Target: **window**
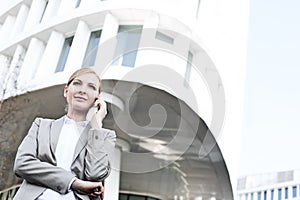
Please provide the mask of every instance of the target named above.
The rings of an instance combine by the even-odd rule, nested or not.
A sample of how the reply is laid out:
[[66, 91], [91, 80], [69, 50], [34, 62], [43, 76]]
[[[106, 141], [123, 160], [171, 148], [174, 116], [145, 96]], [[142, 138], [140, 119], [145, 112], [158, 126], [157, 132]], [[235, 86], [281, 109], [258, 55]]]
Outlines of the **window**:
[[157, 39], [163, 41], [167, 43], [172, 44], [174, 43], [174, 39], [171, 37], [161, 32], [157, 31], [155, 37]]
[[101, 30], [99, 30], [91, 33], [89, 41], [85, 55], [83, 63], [84, 66], [93, 66], [95, 63], [95, 61], [98, 49], [98, 45], [100, 40], [101, 32]]
[[245, 200], [248, 200], [248, 193], [246, 193], [245, 196]]
[[261, 192], [258, 192], [257, 195], [257, 200], [261, 200]]
[[119, 196], [119, 200], [128, 200], [128, 195], [124, 194], [120, 194]]
[[292, 189], [292, 196], [293, 198], [297, 197], [297, 186], [293, 186]]
[[130, 195], [129, 198], [129, 200], [146, 200], [146, 197], [145, 196], [135, 195]]
[[274, 200], [274, 190], [271, 190], [271, 200]]
[[185, 74], [184, 81], [184, 85], [187, 86], [189, 85], [190, 78], [191, 74], [192, 62], [193, 58], [193, 54], [189, 51], [188, 53], [188, 57], [187, 61]]
[[119, 194], [119, 199], [122, 200], [159, 200], [159, 199], [147, 196], [142, 195], [130, 194]]
[[282, 189], [280, 187], [278, 190], [278, 200], [282, 200]]
[[264, 193], [263, 200], [267, 200], [267, 191], [264, 191]]
[[250, 195], [251, 196], [250, 199], [253, 200], [254, 200], [254, 196], [252, 192]]
[[58, 64], [56, 68], [55, 72], [59, 72], [63, 71], [67, 60], [68, 56], [72, 43], [74, 36], [68, 38], [66, 38], [61, 52]]
[[288, 187], [286, 187], [285, 190], [285, 199], [288, 199]]
[[117, 38], [117, 44], [114, 58], [113, 65], [120, 65], [120, 64], [124, 66], [134, 67], [138, 48], [139, 45], [142, 28], [142, 26], [134, 25], [130, 26], [126, 25], [120, 25], [119, 28]]
[[80, 6], [81, 0], [77, 0], [75, 7], [76, 8], [78, 8]]
[[42, 12], [41, 17], [39, 21], [40, 22], [42, 22], [42, 20], [45, 14], [48, 4], [48, 0], [45, 2], [45, 5]]

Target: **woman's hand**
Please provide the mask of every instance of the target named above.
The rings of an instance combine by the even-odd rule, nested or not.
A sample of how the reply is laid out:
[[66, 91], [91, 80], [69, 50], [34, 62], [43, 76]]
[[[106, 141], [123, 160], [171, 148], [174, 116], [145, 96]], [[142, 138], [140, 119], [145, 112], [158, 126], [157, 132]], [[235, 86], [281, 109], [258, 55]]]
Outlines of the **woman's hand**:
[[72, 183], [71, 188], [81, 194], [88, 195], [91, 197], [95, 197], [100, 196], [102, 200], [103, 200], [104, 194], [104, 188], [102, 184], [102, 182], [97, 182], [85, 181], [78, 179], [74, 179], [76, 180]]
[[98, 97], [95, 102], [93, 106], [98, 108], [98, 111], [93, 115], [91, 120], [91, 124], [93, 128], [98, 129], [102, 128], [102, 122], [105, 117], [107, 114], [107, 106], [105, 102], [106, 101], [104, 101], [99, 97]]

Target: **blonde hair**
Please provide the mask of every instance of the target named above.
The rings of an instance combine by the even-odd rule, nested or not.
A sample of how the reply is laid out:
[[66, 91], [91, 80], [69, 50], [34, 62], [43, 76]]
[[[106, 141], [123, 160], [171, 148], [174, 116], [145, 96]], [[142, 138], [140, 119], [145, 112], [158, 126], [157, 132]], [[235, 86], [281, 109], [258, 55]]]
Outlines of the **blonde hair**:
[[84, 68], [81, 68], [75, 71], [70, 77], [67, 83], [67, 86], [69, 86], [75, 78], [81, 75], [90, 73], [95, 75], [99, 81], [100, 85], [99, 83], [99, 87], [98, 90], [100, 94], [101, 80], [97, 73], [92, 69], [87, 67], [82, 67]]

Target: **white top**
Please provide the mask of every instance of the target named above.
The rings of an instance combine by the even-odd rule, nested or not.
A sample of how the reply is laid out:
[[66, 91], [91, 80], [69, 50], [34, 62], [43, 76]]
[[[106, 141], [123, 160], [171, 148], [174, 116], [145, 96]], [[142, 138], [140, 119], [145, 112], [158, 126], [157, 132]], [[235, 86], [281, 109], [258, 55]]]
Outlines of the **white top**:
[[[68, 171], [71, 171], [71, 167], [73, 159], [75, 148], [79, 139], [80, 136], [87, 124], [87, 121], [81, 122], [76, 123], [75, 121], [71, 119], [66, 116], [64, 119], [64, 124], [62, 127], [60, 135], [58, 141], [55, 153], [56, 160], [57, 162], [57, 166], [63, 168]], [[75, 200], [77, 199], [72, 190], [66, 194], [61, 194], [51, 189], [47, 189], [38, 199], [39, 200]], [[72, 180], [69, 186], [70, 187], [73, 180]]]

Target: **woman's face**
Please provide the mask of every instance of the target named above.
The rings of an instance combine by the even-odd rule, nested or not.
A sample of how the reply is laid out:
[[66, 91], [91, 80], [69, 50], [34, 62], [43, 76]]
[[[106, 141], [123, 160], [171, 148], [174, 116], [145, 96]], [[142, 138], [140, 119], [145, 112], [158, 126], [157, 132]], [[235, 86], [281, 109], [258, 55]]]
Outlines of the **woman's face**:
[[68, 110], [72, 111], [83, 112], [87, 112], [94, 104], [95, 100], [99, 95], [99, 91], [100, 83], [98, 79], [94, 74], [90, 73], [86, 73], [76, 77], [69, 85], [65, 87], [64, 91], [64, 95], [66, 98], [68, 105]]

